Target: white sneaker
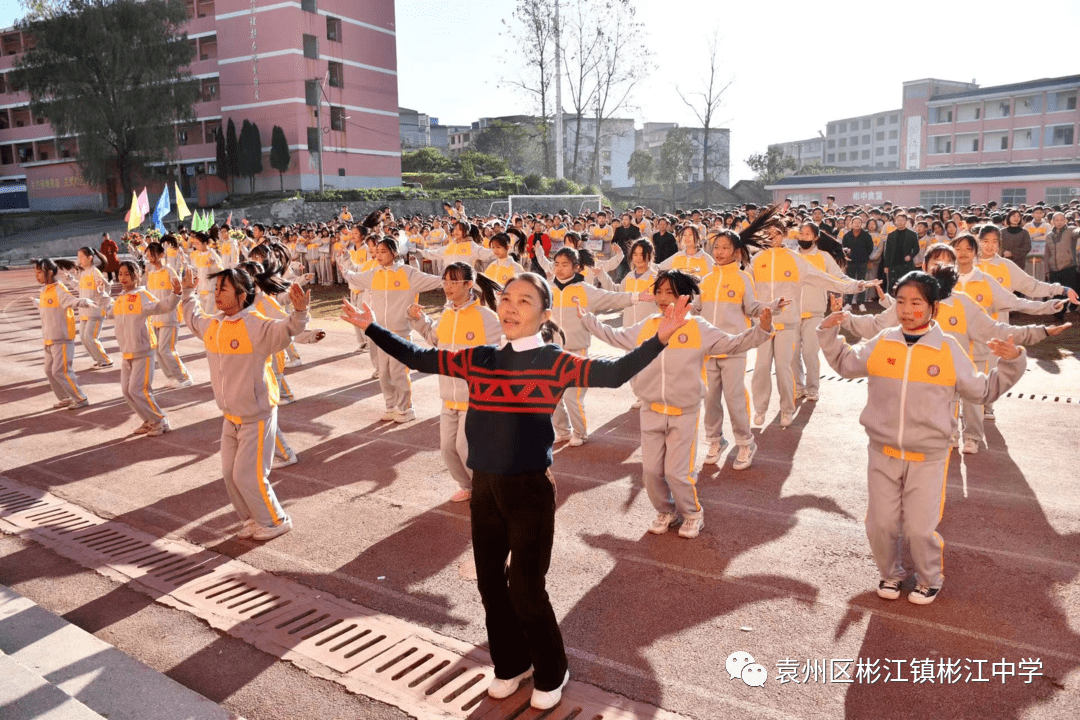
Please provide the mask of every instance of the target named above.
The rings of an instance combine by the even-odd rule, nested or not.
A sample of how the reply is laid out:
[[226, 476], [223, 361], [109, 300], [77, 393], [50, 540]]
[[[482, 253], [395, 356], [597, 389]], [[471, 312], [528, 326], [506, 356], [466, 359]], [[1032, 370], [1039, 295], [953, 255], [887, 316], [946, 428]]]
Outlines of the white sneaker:
[[762, 426], [764, 423], [764, 413], [758, 413], [753, 416], [753, 424], [756, 426]]
[[303, 364], [301, 358], [294, 358], [296, 359], [289, 360], [285, 363], [285, 367], [288, 368], [298, 367]]
[[703, 464], [710, 465], [714, 465], [718, 463], [720, 453], [728, 446], [728, 442], [725, 438], [721, 438], [718, 440], [710, 443], [708, 451], [703, 461]]
[[560, 443], [567, 442], [572, 439], [572, 434], [556, 434], [554, 440], [555, 443]]
[[744, 470], [750, 466], [758, 448], [755, 442], [752, 441], [749, 445], [740, 446], [737, 453], [736, 459], [733, 465], [733, 470]]
[[193, 386], [193, 381], [189, 378], [182, 381], [177, 382], [175, 387], [180, 389], [184, 388], [188, 388]]
[[361, 345], [356, 349], [355, 353], [360, 354], [365, 352], [368, 350], [368, 346], [366, 343]]
[[81, 408], [85, 407], [89, 405], [89, 399], [85, 399], [77, 402], [73, 401], [67, 406], [67, 410], [72, 410]]
[[554, 690], [548, 691], [542, 691], [534, 689], [531, 697], [530, 704], [532, 708], [540, 710], [547, 710], [555, 707], [561, 700], [563, 689], [568, 682], [570, 677], [569, 670], [567, 670], [562, 683], [559, 687]]
[[284, 406], [289, 405], [295, 402], [295, 397], [288, 397], [282, 396], [284, 397], [279, 397], [278, 406]]
[[780, 419], [780, 426], [784, 428], [788, 427], [793, 423], [794, 413], [790, 412], [782, 411]]
[[866, 305], [864, 303], [860, 303], [858, 307], [859, 311], [863, 313], [867, 311]]
[[639, 398], [632, 403], [631, 408], [632, 409], [640, 409], [642, 406], [642, 402]]
[[145, 434], [149, 437], [159, 436], [171, 430], [171, 426], [166, 418], [164, 418], [160, 421], [150, 425], [150, 426]]
[[686, 518], [683, 524], [680, 528], [678, 532], [679, 537], [690, 539], [697, 538], [704, 526], [704, 522], [703, 517], [696, 517], [694, 518]]
[[807, 391], [805, 395], [807, 401], [813, 402], [817, 402], [819, 398], [819, 393], [815, 391]]
[[171, 389], [177, 388], [179, 383], [175, 378], [168, 378], [165, 384], [165, 387]]
[[72, 400], [68, 398], [69, 399], [64, 399], [59, 401], [53, 405], [53, 409], [60, 409], [68, 407], [72, 404]]
[[985, 406], [983, 416], [984, 416], [984, 420], [988, 420], [993, 421], [996, 419], [993, 409], [988, 406]]
[[505, 679], [493, 678], [488, 688], [488, 695], [495, 699], [504, 699], [514, 694], [518, 689], [523, 681], [532, 676], [534, 669], [531, 667], [519, 675], [509, 679]]
[[917, 585], [916, 589], [909, 593], [908, 600], [912, 603], [922, 605], [927, 605], [932, 603], [935, 599], [940, 589], [929, 587], [922, 585]]
[[139, 435], [148, 433], [152, 427], [152, 423], [148, 421], [145, 421], [138, 427], [132, 432], [135, 434], [139, 434]]
[[275, 456], [273, 462], [273, 468], [276, 469], [287, 467], [298, 463], [298, 456], [294, 453], [285, 458]]
[[895, 600], [899, 598], [901, 585], [900, 581], [894, 580], [881, 580], [876, 591], [878, 596], [883, 599], [890, 600]]
[[973, 439], [966, 439], [963, 441], [962, 454], [977, 454], [979, 450], [979, 443]]
[[648, 532], [657, 535], [665, 534], [670, 528], [679, 524], [681, 519], [677, 512], [659, 513], [648, 529]]
[[578, 447], [586, 443], [588, 439], [588, 435], [579, 435], [575, 433], [572, 433], [568, 442], [568, 447]]
[[960, 442], [959, 437], [959, 433], [953, 432], [950, 438], [950, 448], [958, 448]]
[[235, 536], [236, 538], [243, 539], [251, 539], [259, 527], [258, 523], [253, 519], [249, 519], [243, 522], [241, 529]]
[[273, 539], [290, 531], [294, 527], [290, 517], [285, 517], [277, 526], [269, 527], [258, 526], [251, 538], [258, 541], [263, 541]]
[[380, 418], [380, 422], [391, 422], [395, 420], [396, 416], [396, 411], [387, 409]]
[[416, 420], [416, 414], [414, 409], [411, 408], [405, 411], [395, 411], [394, 414], [393, 421], [399, 424], [410, 422]]

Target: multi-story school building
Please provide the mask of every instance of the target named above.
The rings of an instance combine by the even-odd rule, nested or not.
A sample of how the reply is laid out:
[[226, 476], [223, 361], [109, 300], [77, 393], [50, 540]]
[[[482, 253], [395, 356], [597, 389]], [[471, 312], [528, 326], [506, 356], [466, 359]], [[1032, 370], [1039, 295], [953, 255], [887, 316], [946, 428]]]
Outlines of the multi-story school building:
[[[189, 20], [183, 27], [196, 53], [189, 72], [201, 83], [201, 99], [194, 105], [195, 121], [176, 125], [178, 145], [175, 163], [151, 188], [176, 179], [187, 199], [203, 206], [221, 199], [227, 187], [216, 174], [216, 138], [232, 118], [238, 133], [245, 119], [258, 125], [263, 145], [263, 173], [255, 177], [255, 191], [279, 189], [279, 173], [270, 167], [268, 157], [273, 125], [282, 127], [291, 152], [291, 166], [283, 177], [285, 189], [317, 189], [319, 185], [318, 149], [321, 141], [324, 184], [335, 189], [400, 185], [400, 153], [394, 0], [186, 0]], [[78, 151], [75, 138], [58, 138], [45, 118], [32, 116], [27, 93], [13, 93], [5, 77], [32, 39], [15, 28], [0, 32], [0, 210], [27, 209], [114, 208], [126, 205], [131, 199], [119, 197], [119, 181], [92, 188], [81, 179], [74, 159]]]
[[[899, 142], [898, 146], [884, 145], [884, 165], [874, 150], [866, 159], [860, 142], [858, 164], [850, 163], [850, 136], [845, 163], [831, 160], [834, 151], [839, 159], [840, 146], [825, 148], [825, 166], [836, 168], [835, 174], [786, 177], [767, 187], [776, 202], [788, 198], [798, 203], [834, 196], [839, 205], [889, 202], [900, 205], [929, 207], [936, 204], [955, 206], [996, 202], [1002, 205], [1032, 204], [1041, 200], [1053, 206], [1080, 197], [1080, 147], [1078, 140], [1080, 74], [984, 88], [968, 83], [928, 79], [904, 82], [902, 109], [865, 118], [883, 118], [884, 141]], [[834, 135], [831, 128], [842, 123], [850, 130], [850, 121], [829, 122], [828, 140]], [[896, 139], [889, 134], [891, 115], [896, 114]], [[878, 127], [875, 119], [870, 128], [872, 133]]]

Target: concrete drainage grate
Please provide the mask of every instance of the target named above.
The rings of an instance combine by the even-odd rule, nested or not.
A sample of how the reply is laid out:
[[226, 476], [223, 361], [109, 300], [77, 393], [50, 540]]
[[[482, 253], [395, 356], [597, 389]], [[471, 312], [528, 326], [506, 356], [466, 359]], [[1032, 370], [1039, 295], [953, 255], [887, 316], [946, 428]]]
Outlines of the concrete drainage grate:
[[572, 681], [567, 688], [561, 705], [543, 713], [528, 707], [532, 684], [527, 682], [512, 697], [497, 702], [485, 693], [494, 673], [486, 654], [470, 645], [255, 569], [239, 561], [184, 542], [156, 538], [115, 521], [107, 521], [46, 492], [0, 477], [0, 528], [26, 534], [83, 565], [122, 582], [127, 581], [164, 604], [193, 613], [215, 627], [356, 692], [387, 702], [419, 717], [440, 717], [470, 720], [677, 720], [679, 716]]

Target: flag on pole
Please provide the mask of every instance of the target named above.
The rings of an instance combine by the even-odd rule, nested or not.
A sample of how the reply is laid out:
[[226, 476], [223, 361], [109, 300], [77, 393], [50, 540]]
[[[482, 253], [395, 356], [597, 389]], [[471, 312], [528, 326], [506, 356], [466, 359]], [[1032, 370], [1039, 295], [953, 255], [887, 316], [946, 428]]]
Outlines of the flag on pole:
[[142, 216], [144, 217], [150, 214], [150, 209], [147, 190], [145, 186], [138, 197], [138, 205]]
[[225, 220], [225, 225], [229, 226], [231, 229], [232, 225], [232, 217], [233, 213], [231, 212], [230, 212], [226, 221]]
[[205, 230], [204, 217], [199, 212], [197, 208], [193, 213], [191, 226], [192, 232], [201, 232]]
[[185, 218], [192, 215], [179, 188], [178, 183], [174, 183], [178, 217], [181, 221]]
[[215, 224], [214, 212], [211, 208], [209, 215], [208, 221], [206, 223], [206, 229], [208, 229]]
[[171, 203], [169, 193], [168, 186], [166, 185], [154, 211], [152, 218], [154, 226], [163, 236], [167, 232], [162, 222], [162, 218], [171, 212]]
[[140, 225], [143, 220], [143, 214], [140, 210], [139, 205], [138, 198], [133, 190], [133, 195], [132, 204], [127, 216], [127, 227], [129, 231], [134, 229]]

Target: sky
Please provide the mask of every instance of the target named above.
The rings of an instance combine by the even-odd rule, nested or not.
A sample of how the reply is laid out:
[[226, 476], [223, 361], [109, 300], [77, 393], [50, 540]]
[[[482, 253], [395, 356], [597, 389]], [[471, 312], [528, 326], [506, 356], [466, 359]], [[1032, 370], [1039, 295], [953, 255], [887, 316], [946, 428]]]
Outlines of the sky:
[[[636, 88], [629, 106], [620, 116], [633, 118], [639, 128], [644, 121], [698, 125], [692, 111], [683, 104], [674, 88], [690, 93], [702, 85], [707, 64], [707, 38], [716, 31], [720, 40], [720, 74], [733, 82], [725, 94], [717, 125], [731, 129], [731, 182], [753, 177], [744, 160], [752, 153], [764, 152], [770, 143], [804, 139], [824, 132], [827, 121], [900, 108], [903, 81], [932, 77], [990, 86], [1080, 73], [1080, 55], [1069, 50], [1068, 37], [1080, 21], [1080, 1], [1052, 0], [1027, 7], [997, 0], [970, 2], [914, 0], [901, 4], [864, 0], [860, 2], [730, 2], [699, 0], [631, 0], [646, 28], [646, 41], [656, 67]], [[503, 31], [517, 0], [396, 0], [399, 104], [438, 118], [444, 124], [467, 124], [484, 117], [537, 112], [531, 101], [505, 84], [521, 71], [514, 50]], [[15, 0], [1, 0], [0, 27], [8, 27], [22, 15]], [[1038, 21], [1045, 29], [1030, 31]]]

